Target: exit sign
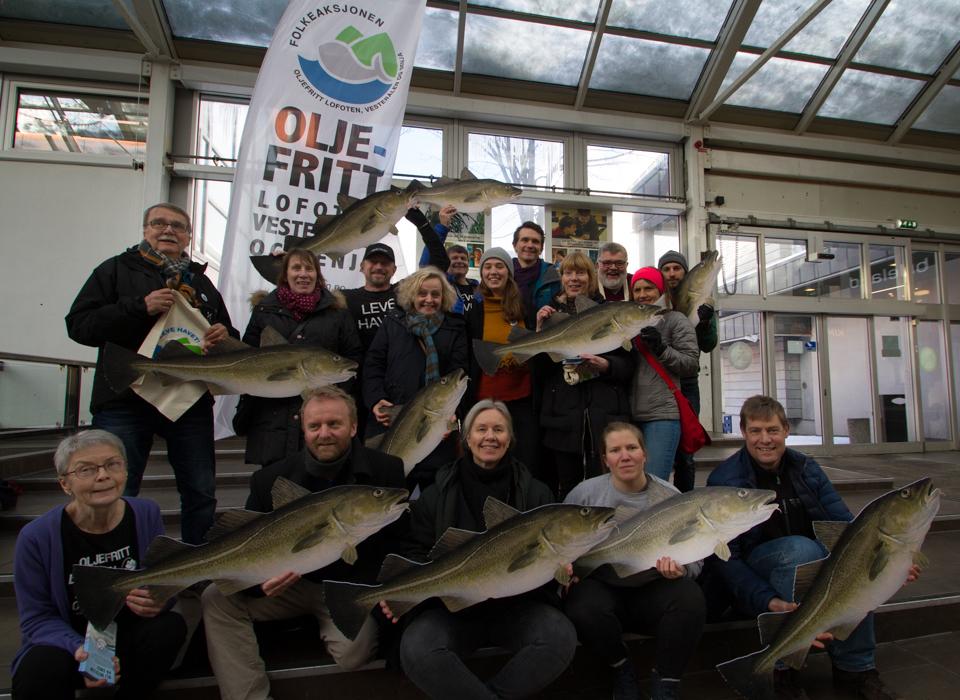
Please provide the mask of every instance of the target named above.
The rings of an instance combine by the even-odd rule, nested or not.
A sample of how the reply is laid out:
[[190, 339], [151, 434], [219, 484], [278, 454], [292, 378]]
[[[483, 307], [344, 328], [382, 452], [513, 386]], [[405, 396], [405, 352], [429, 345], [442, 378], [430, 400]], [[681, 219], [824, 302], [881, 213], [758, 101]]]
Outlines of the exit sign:
[[918, 229], [918, 222], [915, 220], [897, 219], [897, 228], [902, 229]]

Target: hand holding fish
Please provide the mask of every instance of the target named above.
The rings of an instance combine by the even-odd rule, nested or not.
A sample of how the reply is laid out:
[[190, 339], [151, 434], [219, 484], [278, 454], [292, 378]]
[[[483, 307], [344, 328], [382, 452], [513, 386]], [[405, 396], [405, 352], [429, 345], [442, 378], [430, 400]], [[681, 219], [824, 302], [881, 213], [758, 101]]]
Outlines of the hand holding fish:
[[580, 358], [585, 361], [585, 363], [602, 374], [606, 373], [609, 369], [611, 363], [606, 358], [596, 355], [584, 353], [579, 355]]
[[300, 580], [301, 575], [293, 571], [289, 571], [285, 573], [268, 579], [261, 584], [261, 588], [266, 597], [271, 597], [278, 596]]
[[380, 399], [372, 408], [372, 412], [376, 420], [385, 427], [389, 427], [391, 422], [392, 414], [387, 410], [395, 405], [385, 399]]
[[153, 598], [148, 590], [142, 587], [131, 590], [127, 595], [125, 601], [127, 607], [138, 616], [147, 618], [151, 618], [156, 616], [163, 611], [166, 601], [159, 601]]
[[777, 613], [784, 612], [791, 612], [798, 607], [798, 603], [789, 602], [777, 597], [773, 597], [768, 604], [768, 611]]
[[556, 313], [556, 309], [548, 305], [546, 305], [539, 309], [536, 316], [536, 328], [537, 332], [541, 331], [543, 322], [555, 313]]
[[400, 618], [394, 614], [388, 604], [385, 600], [380, 600], [379, 603], [380, 608], [383, 614], [387, 620], [394, 624], [398, 623]]
[[917, 564], [913, 564], [909, 569], [907, 577], [905, 581], [905, 585], [913, 582], [917, 580], [920, 576], [921, 568]]
[[[106, 679], [102, 678], [97, 680], [94, 680], [86, 676], [83, 676], [86, 688], [94, 688], [105, 687], [107, 683]], [[89, 655], [84, 649], [83, 644], [76, 649], [74, 657], [77, 662], [83, 662]], [[113, 659], [115, 683], [119, 682], [120, 676], [120, 666], [118, 657], [114, 656]]]
[[661, 557], [657, 559], [656, 566], [657, 571], [665, 578], [670, 579], [677, 579], [683, 577], [687, 571], [683, 565], [679, 564], [670, 557]]
[[147, 314], [152, 316], [158, 315], [167, 311], [173, 306], [175, 299], [174, 294], [179, 293], [166, 287], [164, 288], [155, 290], [144, 297], [144, 301]]
[[226, 327], [220, 323], [216, 323], [209, 327], [206, 331], [202, 340], [201, 348], [204, 355], [214, 346], [228, 337], [229, 333]]
[[458, 210], [453, 206], [448, 204], [442, 207], [438, 214], [439, 222], [442, 226], [449, 228], [451, 221]]

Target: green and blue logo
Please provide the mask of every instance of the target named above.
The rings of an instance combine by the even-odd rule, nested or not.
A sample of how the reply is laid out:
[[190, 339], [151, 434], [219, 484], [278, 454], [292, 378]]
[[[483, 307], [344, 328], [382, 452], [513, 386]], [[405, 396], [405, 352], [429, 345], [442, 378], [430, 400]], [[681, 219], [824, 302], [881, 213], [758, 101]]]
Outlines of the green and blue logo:
[[298, 54], [299, 61], [303, 75], [317, 90], [332, 99], [354, 105], [372, 103], [385, 95], [398, 76], [398, 58], [393, 42], [387, 33], [381, 33], [366, 37], [353, 26], [348, 26], [339, 33], [334, 41], [319, 45], [318, 60], [309, 60]]

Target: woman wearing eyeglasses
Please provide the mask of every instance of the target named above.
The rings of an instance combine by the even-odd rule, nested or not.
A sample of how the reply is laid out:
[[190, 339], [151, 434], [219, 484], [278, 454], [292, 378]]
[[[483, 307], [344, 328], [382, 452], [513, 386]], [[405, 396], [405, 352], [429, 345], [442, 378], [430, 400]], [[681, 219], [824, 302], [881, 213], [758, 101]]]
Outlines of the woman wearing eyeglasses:
[[[78, 663], [87, 657], [83, 647], [88, 624], [77, 603], [72, 581], [72, 566], [79, 564], [133, 569], [140, 568], [151, 540], [164, 532], [159, 507], [151, 500], [121, 497], [127, 478], [124, 444], [110, 432], [93, 429], [65, 438], [55, 451], [54, 460], [60, 485], [71, 500], [24, 526], [16, 540], [14, 585], [20, 624], [22, 646], [13, 660], [12, 697], [49, 700], [74, 697], [76, 688], [104, 686], [105, 680], [94, 681], [78, 673]], [[117, 698], [149, 697], [173, 663], [187, 636], [187, 625], [179, 613], [170, 609], [169, 601], [155, 601], [144, 588], [129, 591], [125, 606], [117, 616], [115, 672], [120, 674]]]

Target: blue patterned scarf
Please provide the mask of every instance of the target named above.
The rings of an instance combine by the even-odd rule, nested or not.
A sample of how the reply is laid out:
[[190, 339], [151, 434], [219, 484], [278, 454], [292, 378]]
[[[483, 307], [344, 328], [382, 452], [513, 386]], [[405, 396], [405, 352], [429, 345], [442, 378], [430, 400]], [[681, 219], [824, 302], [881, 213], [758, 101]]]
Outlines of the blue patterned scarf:
[[411, 312], [406, 315], [406, 326], [410, 332], [422, 342], [425, 355], [425, 386], [434, 381], [438, 381], [440, 377], [438, 355], [434, 341], [433, 336], [440, 327], [444, 319], [444, 314], [439, 311], [431, 315], [425, 315], [415, 312]]

